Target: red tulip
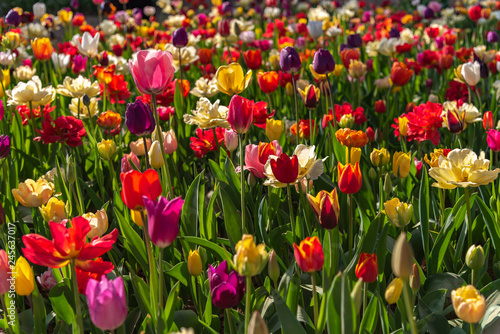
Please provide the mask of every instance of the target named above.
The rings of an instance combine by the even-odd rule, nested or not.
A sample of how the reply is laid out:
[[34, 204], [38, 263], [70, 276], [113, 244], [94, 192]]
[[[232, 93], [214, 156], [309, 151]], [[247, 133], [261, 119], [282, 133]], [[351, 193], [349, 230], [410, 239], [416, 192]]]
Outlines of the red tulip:
[[319, 240], [317, 236], [311, 237], [313, 238], [307, 237], [305, 240], [301, 241], [298, 247], [294, 242], [294, 252], [295, 258], [301, 270], [308, 273], [318, 271], [322, 269], [324, 262], [324, 256], [323, 249]]
[[144, 210], [143, 196], [151, 200], [155, 200], [162, 192], [162, 187], [157, 172], [153, 169], [149, 169], [142, 173], [136, 170], [135, 169], [120, 175], [122, 186], [121, 196], [123, 201], [128, 208], [132, 210]]
[[254, 100], [249, 100], [238, 95], [234, 95], [230, 101], [227, 121], [230, 123], [232, 129], [239, 134], [246, 133], [253, 121]]
[[274, 92], [277, 88], [278, 84], [278, 80], [279, 76], [277, 72], [273, 71], [269, 72], [259, 72], [257, 76], [258, 83], [263, 93], [267, 93], [266, 94]]
[[375, 102], [375, 111], [380, 114], [386, 112], [386, 105], [384, 100], [378, 100], [376, 101]]
[[295, 154], [291, 159], [287, 154], [283, 153], [276, 159], [272, 159], [270, 163], [272, 170], [273, 174], [278, 181], [282, 183], [289, 184], [294, 183], [297, 178], [299, 169], [299, 165], [297, 156]]
[[348, 194], [352, 194], [357, 192], [361, 189], [362, 183], [362, 176], [358, 162], [354, 165], [350, 164], [344, 165], [339, 162], [338, 165], [338, 181], [339, 189], [344, 193]]
[[493, 128], [494, 127], [493, 125], [494, 121], [493, 120], [493, 116], [491, 111], [487, 111], [484, 113], [483, 120], [483, 126], [485, 130], [488, 130]]
[[260, 49], [256, 49], [258, 50], [250, 50], [243, 52], [243, 57], [246, 64], [248, 68], [254, 70], [260, 68], [262, 64], [262, 54]]
[[369, 283], [373, 282], [377, 279], [378, 273], [378, 267], [376, 254], [370, 254], [362, 252], [355, 270], [356, 276], [364, 282]]
[[392, 67], [391, 70], [391, 74], [390, 72], [391, 79], [394, 85], [399, 86], [404, 86], [411, 78], [413, 74], [413, 70], [409, 69], [404, 63], [395, 62]]

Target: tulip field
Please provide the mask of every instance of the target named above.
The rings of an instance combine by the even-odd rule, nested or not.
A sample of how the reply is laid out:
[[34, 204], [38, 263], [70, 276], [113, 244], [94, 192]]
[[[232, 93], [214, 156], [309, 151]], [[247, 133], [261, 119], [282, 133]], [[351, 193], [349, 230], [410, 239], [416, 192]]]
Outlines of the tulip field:
[[30, 4], [17, 1], [0, 18], [0, 333], [73, 333], [334, 334], [405, 333], [500, 334], [500, 113], [500, 54], [499, 49], [500, 1], [456, 1], [454, 5], [418, 0], [400, 2], [259, 0], [211, 1], [158, 0], [154, 5], [135, 8], [125, 0], [62, 1]]

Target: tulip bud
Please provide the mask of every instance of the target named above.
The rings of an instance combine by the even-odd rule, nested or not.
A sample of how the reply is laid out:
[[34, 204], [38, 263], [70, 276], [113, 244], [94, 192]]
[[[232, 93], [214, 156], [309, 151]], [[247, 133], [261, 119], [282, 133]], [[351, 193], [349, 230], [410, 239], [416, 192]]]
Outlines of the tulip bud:
[[350, 294], [353, 301], [356, 312], [358, 315], [360, 310], [362, 302], [362, 291], [363, 283], [364, 283], [362, 279], [359, 279], [356, 283], [353, 289]]
[[395, 304], [399, 299], [401, 295], [403, 287], [403, 280], [400, 278], [394, 278], [391, 282], [387, 287], [385, 293], [385, 297], [386, 301], [390, 304]]
[[107, 140], [103, 139], [100, 143], [97, 144], [97, 149], [100, 156], [103, 160], [110, 161], [112, 160], [114, 156], [118, 149], [117, 148], [115, 142], [111, 139]]
[[69, 183], [72, 184], [75, 182], [76, 178], [75, 173], [75, 169], [73, 159], [70, 158], [68, 161], [66, 171], [66, 178]]
[[366, 130], [367, 137], [371, 143], [372, 142], [375, 140], [375, 133], [373, 129], [374, 128], [368, 127]]
[[231, 152], [235, 151], [237, 149], [238, 145], [238, 135], [235, 131], [231, 130], [226, 130], [225, 134], [224, 135], [224, 142], [227, 149]]
[[299, 56], [295, 48], [289, 46], [284, 48], [283, 48], [280, 53], [280, 59], [279, 63], [282, 70], [283, 71], [287, 73], [296, 73], [300, 70], [301, 66], [301, 61]]
[[393, 187], [392, 184], [391, 178], [388, 172], [385, 177], [384, 184], [384, 192], [388, 195], [390, 195], [392, 192]]
[[499, 38], [498, 34], [494, 31], [489, 31], [487, 35], [487, 39], [488, 43], [494, 43], [498, 42]]
[[352, 147], [350, 151], [350, 163], [352, 164], [359, 163], [361, 156], [361, 149], [357, 147]]
[[294, 88], [292, 83], [290, 82], [288, 82], [285, 87], [285, 91], [288, 96], [293, 96], [294, 94]]
[[410, 286], [415, 294], [416, 293], [417, 293], [421, 285], [421, 282], [419, 269], [417, 264], [415, 263], [414, 262], [413, 268], [413, 272], [410, 278]]
[[94, 213], [90, 212], [83, 215], [82, 217], [89, 221], [89, 226], [90, 224], [91, 229], [86, 236], [90, 240], [97, 236], [97, 237], [101, 237], [107, 231], [108, 227], [108, 218], [105, 210], [101, 209]]
[[473, 270], [478, 270], [484, 265], [485, 261], [485, 257], [483, 248], [479, 244], [479, 246], [472, 245], [467, 251], [465, 260], [468, 267]]
[[393, 249], [391, 262], [392, 268], [394, 275], [401, 278], [405, 280], [409, 278], [413, 271], [413, 267], [414, 259], [413, 251], [411, 245], [408, 243], [406, 233], [401, 233], [396, 242]]
[[164, 133], [163, 143], [164, 151], [165, 154], [173, 154], [176, 150], [178, 146], [178, 144], [174, 129], [172, 129], [167, 132], [168, 133]]
[[279, 265], [277, 260], [277, 256], [274, 250], [271, 250], [269, 254], [268, 263], [268, 272], [269, 276], [276, 286], [280, 274], [280, 270]]
[[24, 257], [21, 256], [17, 259], [14, 271], [15, 279], [15, 290], [18, 295], [22, 296], [26, 296], [31, 294], [34, 289], [34, 278], [33, 271], [29, 263]]
[[228, 37], [230, 34], [230, 27], [229, 22], [227, 19], [223, 19], [218, 22], [218, 26], [217, 26], [219, 34], [222, 36], [220, 37]]
[[[131, 210], [131, 217], [133, 222], [140, 227], [144, 226], [143, 225], [143, 221], [141, 213], [141, 211], [135, 210]], [[143, 214], [146, 215], [146, 211], [144, 209]]]
[[256, 182], [256, 179], [253, 173], [249, 173], [247, 178], [247, 182], [249, 186], [250, 187], [251, 187], [255, 186]]
[[189, 273], [193, 276], [198, 276], [201, 274], [202, 270], [202, 263], [201, 258], [198, 251], [196, 250], [190, 250], [188, 258], [188, 269]]
[[254, 311], [254, 312], [250, 320], [248, 327], [248, 334], [269, 334], [269, 331], [267, 326], [265, 322], [258, 311]]
[[373, 150], [370, 155], [370, 159], [372, 163], [375, 167], [381, 167], [387, 165], [390, 161], [390, 154], [387, 149], [383, 148], [381, 149], [373, 149]]
[[386, 112], [386, 105], [384, 100], [378, 100], [376, 101], [375, 102], [375, 111], [380, 114]]
[[493, 128], [493, 115], [491, 111], [487, 111], [484, 113], [483, 120], [483, 126], [485, 130], [488, 130]]
[[51, 268], [50, 268], [44, 272], [39, 276], [37, 278], [38, 283], [40, 284], [43, 289], [48, 291], [58, 283], [54, 276]]
[[155, 140], [151, 146], [151, 147], [148, 154], [149, 156], [150, 163], [152, 167], [157, 169], [162, 167], [164, 163], [163, 160], [161, 149], [159, 141]]
[[370, 179], [375, 180], [377, 177], [377, 173], [376, 171], [372, 166], [369, 171], [369, 174], [368, 175]]
[[82, 98], [83, 105], [87, 107], [90, 106], [91, 101], [90, 97], [86, 94], [84, 94]]
[[265, 131], [270, 141], [277, 140], [280, 138], [283, 131], [283, 121], [280, 120], [268, 119], [266, 121], [266, 129]]
[[428, 98], [428, 102], [429, 101], [433, 103], [439, 103], [439, 98], [438, 96], [434, 94], [430, 94]]

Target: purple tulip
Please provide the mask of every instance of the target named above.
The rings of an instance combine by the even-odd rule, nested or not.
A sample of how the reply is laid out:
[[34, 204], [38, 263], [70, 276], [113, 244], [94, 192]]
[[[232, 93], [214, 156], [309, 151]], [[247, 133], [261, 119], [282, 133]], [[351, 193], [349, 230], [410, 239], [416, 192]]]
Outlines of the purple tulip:
[[5, 109], [3, 104], [3, 100], [0, 100], [0, 121], [2, 121], [4, 117], [5, 113]]
[[487, 35], [487, 41], [490, 43], [494, 43], [498, 42], [499, 38], [498, 34], [494, 31], [489, 31]]
[[147, 211], [149, 235], [154, 245], [160, 248], [164, 248], [170, 245], [176, 238], [179, 232], [179, 218], [184, 202], [180, 196], [169, 201], [165, 197], [160, 196], [157, 201], [153, 201], [144, 196], [143, 198], [144, 204]]
[[481, 78], [488, 78], [489, 74], [489, 72], [488, 65], [486, 63], [482, 62], [480, 64], [480, 74]]
[[362, 40], [360, 35], [358, 34], [350, 34], [347, 39], [347, 43], [350, 48], [359, 48], [362, 44]]
[[313, 70], [317, 73], [322, 75], [325, 74], [333, 72], [335, 68], [335, 63], [334, 59], [332, 55], [328, 50], [324, 49], [320, 49], [314, 54], [313, 63]]
[[393, 38], [400, 38], [400, 34], [399, 30], [395, 27], [393, 27], [389, 32], [390, 37]]
[[287, 73], [295, 73], [299, 71], [301, 67], [301, 61], [299, 56], [295, 48], [291, 47], [286, 47], [280, 51], [280, 59], [279, 63], [282, 70]]
[[431, 8], [427, 7], [424, 11], [423, 13], [424, 19], [433, 19], [434, 17], [434, 12]]
[[77, 0], [71, 0], [70, 3], [70, 7], [71, 7], [75, 10], [77, 10], [79, 7], [79, 1]]
[[221, 11], [225, 14], [231, 14], [232, 12], [232, 6], [230, 1], [225, 1], [227, 2], [223, 2], [221, 6]]
[[142, 102], [142, 101], [138, 99], [133, 103], [128, 103], [125, 116], [125, 122], [130, 132], [138, 136], [142, 137], [150, 134], [154, 131], [155, 127], [155, 122], [153, 114], [149, 105]]
[[91, 320], [100, 330], [113, 330], [121, 326], [125, 321], [127, 314], [127, 305], [124, 284], [121, 277], [108, 281], [105, 274], [100, 281], [90, 278], [86, 288], [86, 294], [89, 310]]
[[180, 48], [185, 47], [188, 43], [188, 35], [184, 27], [182, 27], [176, 30], [175, 30], [172, 36], [172, 43], [176, 48]]
[[71, 64], [72, 71], [76, 74], [80, 73], [84, 71], [85, 71], [87, 63], [87, 57], [83, 57], [82, 55], [78, 54], [73, 57], [72, 66]]
[[0, 159], [4, 158], [8, 156], [10, 152], [10, 137], [7, 135], [0, 135]]
[[18, 12], [12, 9], [7, 13], [7, 14], [5, 17], [5, 23], [16, 27], [21, 23], [21, 17]]
[[245, 284], [244, 277], [238, 275], [238, 274], [234, 269], [229, 274], [227, 261], [223, 261], [216, 269], [209, 265], [208, 274], [209, 283], [213, 305], [214, 304], [217, 308], [222, 309], [231, 308], [237, 305], [243, 298], [245, 291]]

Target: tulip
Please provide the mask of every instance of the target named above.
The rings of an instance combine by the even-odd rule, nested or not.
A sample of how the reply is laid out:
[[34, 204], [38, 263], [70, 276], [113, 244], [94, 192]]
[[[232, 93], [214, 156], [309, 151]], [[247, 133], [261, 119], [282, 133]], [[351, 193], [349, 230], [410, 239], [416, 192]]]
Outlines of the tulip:
[[380, 114], [386, 112], [386, 105], [384, 100], [378, 100], [376, 101], [375, 102], [375, 111]]
[[487, 34], [487, 39], [488, 43], [497, 43], [499, 41], [499, 37], [497, 33], [494, 31], [489, 31]]
[[273, 92], [277, 89], [278, 85], [278, 73], [274, 71], [269, 71], [271, 72], [259, 72], [257, 75], [257, 79], [259, 86], [264, 94], [269, 94]]
[[34, 289], [34, 278], [33, 271], [27, 260], [21, 256], [17, 259], [14, 271], [13, 271], [15, 279], [15, 290], [18, 295], [22, 296], [26, 296], [31, 294]]
[[162, 187], [157, 172], [153, 169], [149, 169], [142, 173], [136, 170], [132, 170], [125, 173], [121, 173], [120, 177], [122, 183], [121, 198], [127, 207], [132, 210], [143, 210], [144, 206], [143, 197], [145, 196], [150, 200], [155, 200], [162, 192]]
[[488, 130], [493, 128], [494, 127], [493, 122], [494, 124], [493, 115], [491, 111], [486, 111], [483, 116], [483, 126], [485, 130]]
[[100, 237], [104, 235], [108, 228], [108, 218], [105, 210], [101, 209], [94, 213], [90, 212], [83, 215], [82, 217], [86, 219], [89, 223], [91, 230], [88, 232], [86, 237], [92, 240], [95, 237]]
[[244, 234], [241, 239], [236, 245], [235, 249], [236, 253], [234, 256], [233, 261], [236, 270], [241, 276], [250, 277], [258, 275], [264, 268], [267, 263], [268, 253], [265, 249], [265, 244], [255, 245], [253, 236], [248, 234]]
[[329, 50], [323, 49], [319, 49], [314, 55], [313, 61], [312, 65], [315, 72], [321, 75], [328, 74], [334, 71], [335, 69], [335, 63], [334, 59], [332, 55]]
[[354, 165], [350, 164], [343, 165], [340, 161], [338, 164], [338, 181], [339, 189], [344, 193], [348, 194], [352, 194], [357, 192], [361, 189], [362, 183], [362, 175], [360, 169], [358, 161]]
[[236, 94], [240, 94], [244, 89], [248, 87], [252, 77], [252, 71], [250, 70], [244, 75], [242, 67], [239, 63], [232, 63], [226, 66], [220, 66], [217, 71], [215, 75], [217, 88], [223, 93], [231, 96]]
[[404, 86], [411, 78], [413, 74], [413, 70], [412, 69], [408, 69], [406, 64], [398, 62], [394, 62], [391, 69], [391, 73], [390, 77], [392, 82], [395, 86]]
[[53, 51], [53, 48], [49, 38], [35, 38], [35, 39], [31, 41], [31, 44], [34, 55], [36, 59], [42, 61], [46, 61], [50, 59]]
[[378, 273], [378, 267], [377, 258], [376, 254], [370, 254], [362, 252], [359, 259], [355, 269], [355, 273], [358, 278], [363, 280], [363, 282], [369, 283], [373, 282], [377, 279]]
[[347, 43], [350, 48], [360, 48], [363, 42], [361, 36], [358, 34], [352, 34], [347, 37]]
[[404, 178], [408, 176], [410, 170], [411, 162], [411, 152], [406, 153], [400, 152], [395, 152], [393, 156], [393, 173], [395, 177], [397, 177]]
[[163, 158], [159, 141], [155, 140], [152, 144], [150, 148], [148, 153], [150, 165], [154, 168], [156, 169], [161, 168], [164, 164]]
[[279, 278], [280, 272], [279, 264], [278, 264], [276, 252], [272, 249], [269, 253], [268, 262], [268, 272], [269, 276], [276, 286], [278, 278]]
[[262, 54], [260, 49], [256, 49], [258, 50], [250, 50], [243, 52], [243, 56], [245, 63], [249, 69], [254, 70], [260, 68], [262, 65]]
[[254, 102], [253, 100], [249, 100], [238, 95], [234, 95], [230, 101], [227, 120], [231, 126], [232, 130], [239, 134], [247, 133], [253, 121]]
[[411, 276], [410, 277], [410, 286], [414, 293], [417, 293], [420, 288], [421, 284], [420, 274], [418, 265], [415, 262], [413, 265], [413, 272]]
[[10, 289], [10, 284], [8, 280], [10, 278], [10, 274], [11, 270], [10, 268], [8, 256], [5, 250], [1, 249], [0, 250], [0, 294], [1, 298], [3, 298], [3, 294], [7, 293]]
[[479, 246], [472, 245], [468, 250], [466, 254], [465, 261], [468, 267], [473, 270], [478, 270], [482, 268], [485, 262], [485, 257], [483, 248], [479, 244]]
[[248, 328], [248, 334], [269, 334], [269, 330], [266, 324], [259, 311], [254, 311], [254, 312], [250, 320]]
[[159, 197], [158, 201], [151, 200], [145, 196], [143, 198], [145, 207], [147, 211], [148, 221], [148, 230], [150, 238], [154, 245], [160, 248], [164, 248], [170, 245], [176, 238], [179, 232], [179, 218], [184, 201], [179, 197], [169, 200], [162, 196]]
[[99, 154], [102, 159], [108, 161], [112, 161], [114, 157], [114, 156], [118, 150], [115, 143], [112, 139], [107, 140], [103, 139], [100, 143], [97, 144], [97, 149]]
[[219, 21], [217, 27], [219, 34], [223, 37], [228, 37], [230, 34], [230, 25], [228, 20], [224, 18], [223, 19]]
[[383, 148], [379, 150], [379, 149], [374, 148], [370, 155], [370, 159], [372, 163], [375, 167], [382, 167], [386, 165], [390, 162], [390, 154], [387, 149]]
[[308, 237], [300, 242], [300, 244], [298, 247], [294, 242], [294, 255], [298, 265], [302, 271], [310, 273], [318, 271], [323, 268], [324, 260], [324, 256], [323, 249], [319, 240], [317, 236], [311, 237], [313, 238]]
[[500, 150], [500, 131], [492, 129], [490, 129], [487, 133], [487, 142], [490, 149], [494, 152], [499, 152]]
[[266, 130], [265, 132], [270, 141], [279, 140], [283, 132], [283, 121], [280, 120], [268, 119], [266, 121]]
[[461, 74], [463, 77], [466, 83], [470, 86], [476, 86], [478, 83], [481, 77], [480, 76], [480, 63], [476, 61], [473, 63], [464, 63], [461, 69]]
[[9, 155], [10, 151], [10, 137], [7, 135], [0, 135], [0, 159], [6, 158]]
[[361, 158], [361, 149], [356, 147], [352, 147], [350, 151], [350, 160], [349, 160], [351, 164], [359, 163], [359, 162]]
[[391, 282], [387, 287], [385, 293], [385, 297], [386, 301], [390, 304], [395, 304], [399, 299], [401, 295], [403, 287], [403, 280], [400, 278], [394, 278]]
[[283, 48], [280, 53], [280, 57], [279, 61], [281, 70], [287, 73], [296, 73], [300, 70], [301, 66], [301, 61], [299, 56], [295, 48], [289, 46], [284, 48]]
[[315, 197], [309, 194], [307, 196], [309, 202], [320, 224], [326, 229], [330, 230], [334, 228], [338, 225], [339, 215], [339, 205], [337, 191], [335, 187], [330, 194], [322, 189]]
[[46, 11], [46, 7], [45, 3], [39, 2], [38, 2], [33, 5], [33, 12], [35, 19], [39, 19], [43, 17], [45, 15]]
[[135, 61], [129, 60], [129, 68], [135, 83], [139, 91], [144, 94], [158, 95], [166, 91], [170, 83], [172, 82], [175, 70], [171, 53], [164, 51], [156, 51], [142, 50], [137, 53], [137, 57]]
[[52, 289], [58, 283], [53, 274], [52, 269], [48, 269], [39, 276], [37, 278], [38, 283], [42, 286], [43, 289], [48, 291]]
[[122, 277], [119, 277], [113, 280], [108, 280], [104, 275], [100, 281], [93, 279], [89, 279], [85, 292], [88, 304], [90, 317], [94, 325], [103, 331], [108, 330], [115, 330], [123, 324], [127, 315], [127, 306], [125, 289]]
[[294, 183], [296, 180], [298, 175], [299, 169], [298, 157], [295, 154], [291, 159], [287, 154], [283, 153], [275, 159], [270, 160], [270, 164], [273, 174], [278, 181], [282, 183], [289, 184]]
[[140, 170], [140, 162], [138, 157], [132, 152], [129, 154], [124, 154], [124, 155], [121, 161], [121, 173], [125, 173], [134, 169], [138, 170], [139, 168]]
[[48, 202], [52, 195], [54, 190], [54, 184], [50, 182], [40, 179], [35, 182], [33, 179], [28, 179], [24, 182], [22, 182], [18, 185], [18, 189], [12, 189], [12, 193], [14, 197], [18, 202], [24, 206], [29, 207], [38, 207]]
[[306, 86], [304, 90], [299, 89], [298, 87], [298, 91], [307, 109], [316, 109], [317, 106], [319, 101], [320, 95], [320, 89], [314, 85], [310, 84], [310, 85]]
[[224, 142], [226, 147], [228, 151], [232, 152], [236, 150], [238, 146], [238, 135], [235, 131], [231, 130], [226, 130], [224, 136]]
[[368, 143], [368, 139], [367, 134], [360, 130], [352, 130], [349, 128], [344, 128], [336, 131], [335, 134], [336, 138], [341, 144], [350, 148], [352, 147], [356, 147], [360, 148], [364, 146]]
[[21, 22], [21, 17], [19, 13], [16, 10], [12, 9], [11, 8], [5, 17], [5, 23], [6, 23], [15, 27], [19, 26], [19, 25]]
[[468, 323], [473, 324], [478, 323], [483, 317], [486, 311], [486, 304], [484, 296], [480, 294], [478, 290], [472, 285], [466, 285], [468, 286], [461, 287], [451, 292], [451, 297], [454, 310], [457, 316], [464, 321]]
[[84, 32], [82, 36], [81, 41], [79, 40], [76, 42], [78, 50], [83, 56], [93, 57], [97, 56], [98, 52], [98, 47], [100, 35], [101, 34], [97, 33], [92, 37], [92, 35], [88, 32]]
[[125, 117], [125, 122], [130, 132], [138, 136], [142, 137], [151, 134], [155, 129], [155, 120], [152, 112], [150, 107], [139, 99], [135, 99], [137, 100], [133, 103], [129, 103], [126, 110]]
[[358, 60], [352, 59], [348, 68], [349, 76], [352, 78], [360, 80], [364, 80], [363, 79], [367, 71], [367, 68], [365, 64]]
[[464, 112], [462, 116], [462, 118], [459, 114], [457, 109], [455, 108], [444, 108], [446, 109], [445, 118], [444, 116], [446, 126], [451, 133], [454, 134], [459, 134], [464, 130], [466, 126], [465, 119], [466, 113]]
[[[346, 49], [342, 50], [340, 54], [342, 62], [344, 67], [348, 69], [352, 60], [359, 60], [360, 58], [360, 52], [357, 48], [355, 49]], [[337, 68], [335, 68], [336, 72]]]
[[413, 216], [413, 205], [401, 202], [398, 198], [394, 198], [384, 203], [385, 213], [393, 226], [397, 227], [402, 228], [408, 224], [411, 220]]
[[173, 34], [172, 35], [172, 44], [177, 48], [182, 48], [187, 46], [188, 42], [188, 35], [184, 27], [175, 30]]
[[198, 251], [196, 250], [190, 250], [187, 263], [188, 263], [188, 270], [191, 276], [198, 276], [201, 274], [202, 270], [202, 263], [201, 258]]
[[245, 288], [245, 281], [243, 277], [239, 276], [235, 270], [230, 271], [229, 273], [227, 261], [223, 261], [216, 269], [209, 264], [208, 275], [211, 299], [213, 303], [217, 308], [222, 309], [231, 308], [237, 305], [243, 299]]
[[408, 243], [406, 233], [401, 233], [393, 247], [391, 263], [392, 269], [395, 276], [401, 278], [405, 280], [409, 278], [413, 271], [414, 257], [412, 248], [410, 244]]
[[67, 218], [66, 212], [65, 203], [55, 197], [51, 197], [46, 205], [42, 205], [40, 208], [40, 212], [41, 212], [43, 217], [46, 222], [53, 221], [60, 223], [62, 220]]

